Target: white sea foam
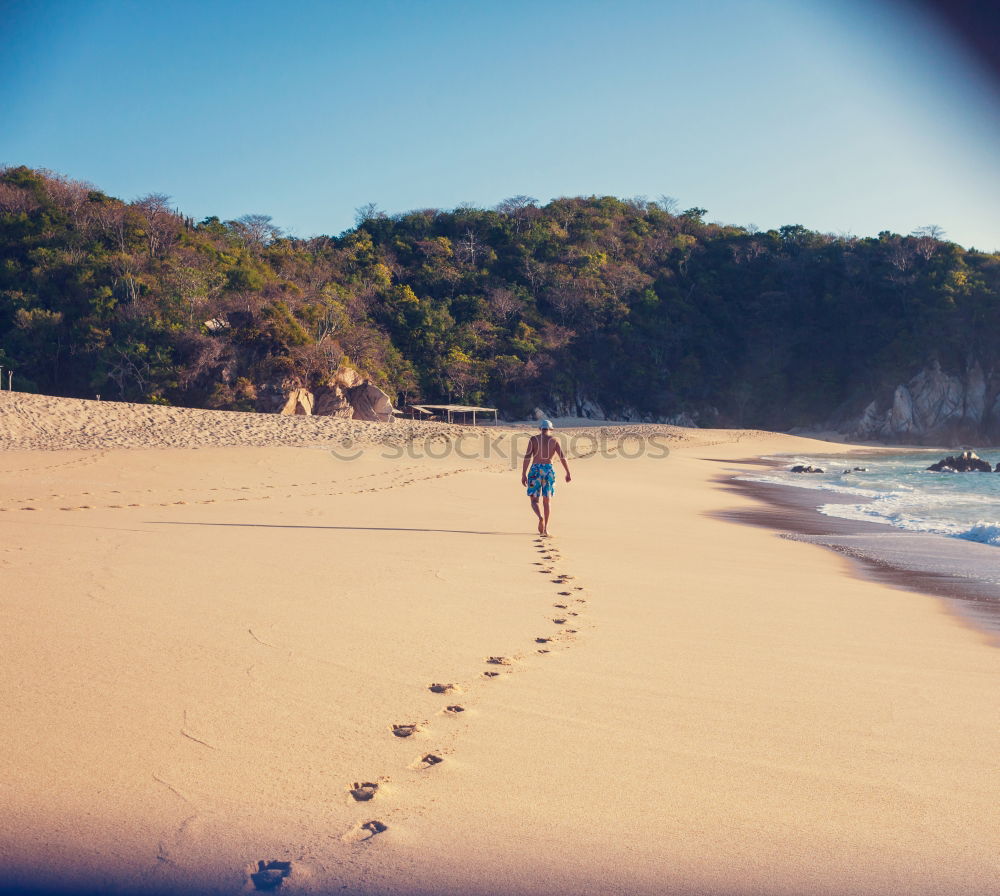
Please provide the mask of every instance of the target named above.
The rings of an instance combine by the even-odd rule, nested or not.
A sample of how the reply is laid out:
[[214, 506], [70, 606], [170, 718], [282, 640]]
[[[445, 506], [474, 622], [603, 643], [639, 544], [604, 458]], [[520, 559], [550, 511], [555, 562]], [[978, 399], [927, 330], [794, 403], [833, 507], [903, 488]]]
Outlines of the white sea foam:
[[[926, 467], [936, 454], [921, 452], [896, 455], [882, 455], [866, 458], [784, 456], [770, 458], [785, 465], [785, 470], [769, 470], [738, 477], [746, 480], [855, 497], [860, 501], [823, 502], [816, 507], [819, 512], [829, 516], [872, 523], [879, 523], [912, 532], [946, 536], [1000, 547], [1000, 523], [989, 519], [1000, 505], [1000, 474], [948, 474], [927, 472]], [[790, 473], [791, 467], [798, 464], [818, 466], [827, 471], [821, 474]]]
[[960, 533], [957, 537], [970, 541], [993, 545], [1000, 545], [1000, 523], [994, 522], [987, 522], [981, 521], [964, 533]]
[[820, 478], [815, 474], [793, 474], [799, 477], [793, 480], [776, 474], [761, 473], [745, 475], [737, 477], [741, 480], [795, 487], [805, 489], [836, 492], [842, 494], [876, 498], [881, 495], [880, 491], [847, 485], [834, 481]]

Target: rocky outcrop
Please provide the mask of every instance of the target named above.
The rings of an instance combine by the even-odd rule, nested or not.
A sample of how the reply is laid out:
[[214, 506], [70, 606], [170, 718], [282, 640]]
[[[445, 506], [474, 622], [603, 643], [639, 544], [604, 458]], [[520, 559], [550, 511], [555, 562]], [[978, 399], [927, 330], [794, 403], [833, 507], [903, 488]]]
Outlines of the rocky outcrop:
[[291, 377], [271, 380], [260, 383], [256, 386], [256, 397], [255, 408], [258, 412], [282, 414], [290, 399], [302, 386], [301, 382]]
[[789, 472], [796, 473], [807, 473], [811, 474], [816, 473], [824, 473], [825, 471], [821, 468], [815, 467], [811, 465], [796, 465], [791, 468]]
[[945, 372], [936, 360], [921, 370], [906, 383], [902, 383], [871, 401], [859, 416], [835, 426], [853, 439], [919, 443], [935, 443], [961, 441], [993, 441], [1000, 437], [1000, 372], [985, 373], [979, 362], [972, 359], [962, 375]]
[[352, 418], [354, 411], [345, 391], [338, 389], [327, 389], [317, 395], [313, 413], [318, 416], [328, 416], [346, 419]]
[[393, 418], [393, 407], [390, 397], [357, 371], [347, 367], [342, 367], [319, 384], [313, 392], [292, 381], [287, 380], [265, 383], [258, 390], [257, 410], [264, 412], [278, 413], [282, 415], [329, 416], [368, 421], [387, 422]]
[[[958, 456], [950, 456], [928, 467], [926, 471], [939, 472], [984, 472], [988, 473], [993, 471], [991, 464], [978, 456], [974, 451], [967, 450]], [[997, 467], [1000, 471], [1000, 462]]]
[[317, 390], [316, 403], [314, 413], [318, 415], [350, 419], [354, 417], [354, 407], [350, 398], [350, 392], [366, 383], [364, 377], [353, 368], [342, 366], [331, 376], [321, 383]]
[[387, 422], [393, 418], [393, 408], [390, 396], [353, 368], [342, 366], [332, 375], [325, 380], [317, 390], [314, 414], [319, 415], [378, 422]]
[[393, 418], [393, 408], [389, 396], [379, 388], [371, 384], [364, 384], [348, 391], [348, 398], [353, 408], [353, 419], [369, 421], [387, 422]]
[[308, 416], [313, 414], [314, 400], [313, 394], [308, 390], [301, 388], [296, 388], [290, 392], [284, 405], [279, 412], [282, 415], [303, 415]]

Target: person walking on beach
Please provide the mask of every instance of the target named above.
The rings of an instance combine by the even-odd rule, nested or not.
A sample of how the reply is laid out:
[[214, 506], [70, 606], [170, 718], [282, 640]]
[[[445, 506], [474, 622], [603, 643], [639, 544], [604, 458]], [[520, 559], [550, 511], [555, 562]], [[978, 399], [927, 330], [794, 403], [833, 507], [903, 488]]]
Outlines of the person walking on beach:
[[[538, 531], [540, 535], [549, 535], [547, 528], [550, 512], [550, 499], [554, 494], [556, 476], [552, 461], [557, 455], [565, 470], [566, 483], [571, 482], [571, 475], [565, 456], [559, 443], [551, 434], [553, 427], [551, 422], [546, 419], [539, 422], [540, 434], [531, 438], [524, 456], [522, 468], [522, 485], [526, 486], [532, 509], [538, 519]], [[542, 509], [539, 508], [539, 497], [542, 501]]]

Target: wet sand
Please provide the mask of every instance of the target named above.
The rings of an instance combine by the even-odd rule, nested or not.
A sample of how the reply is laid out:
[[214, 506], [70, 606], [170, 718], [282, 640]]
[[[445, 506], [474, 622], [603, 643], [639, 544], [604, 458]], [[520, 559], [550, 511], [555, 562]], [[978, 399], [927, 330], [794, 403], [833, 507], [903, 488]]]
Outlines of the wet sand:
[[944, 551], [948, 553], [948, 566], [960, 569], [964, 563], [1000, 563], [993, 554], [995, 547], [932, 535], [904, 532], [885, 525], [824, 515], [816, 509], [821, 504], [845, 503], [856, 504], [865, 500], [855, 495], [843, 495], [806, 489], [742, 480], [728, 476], [720, 479], [720, 486], [755, 499], [759, 506], [741, 510], [724, 511], [719, 518], [745, 524], [763, 526], [796, 539], [827, 547], [849, 558], [856, 566], [855, 574], [890, 586], [939, 597], [964, 621], [991, 636], [1000, 647], [1000, 586], [963, 575], [949, 574], [928, 569], [921, 557]]

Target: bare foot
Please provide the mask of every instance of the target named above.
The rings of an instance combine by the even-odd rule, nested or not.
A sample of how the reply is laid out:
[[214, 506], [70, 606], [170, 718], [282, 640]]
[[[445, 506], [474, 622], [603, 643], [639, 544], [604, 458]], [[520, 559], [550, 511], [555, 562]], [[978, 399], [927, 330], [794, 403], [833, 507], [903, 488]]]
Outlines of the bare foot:
[[543, 521], [539, 518], [538, 525], [538, 533], [543, 536], [546, 534]]

